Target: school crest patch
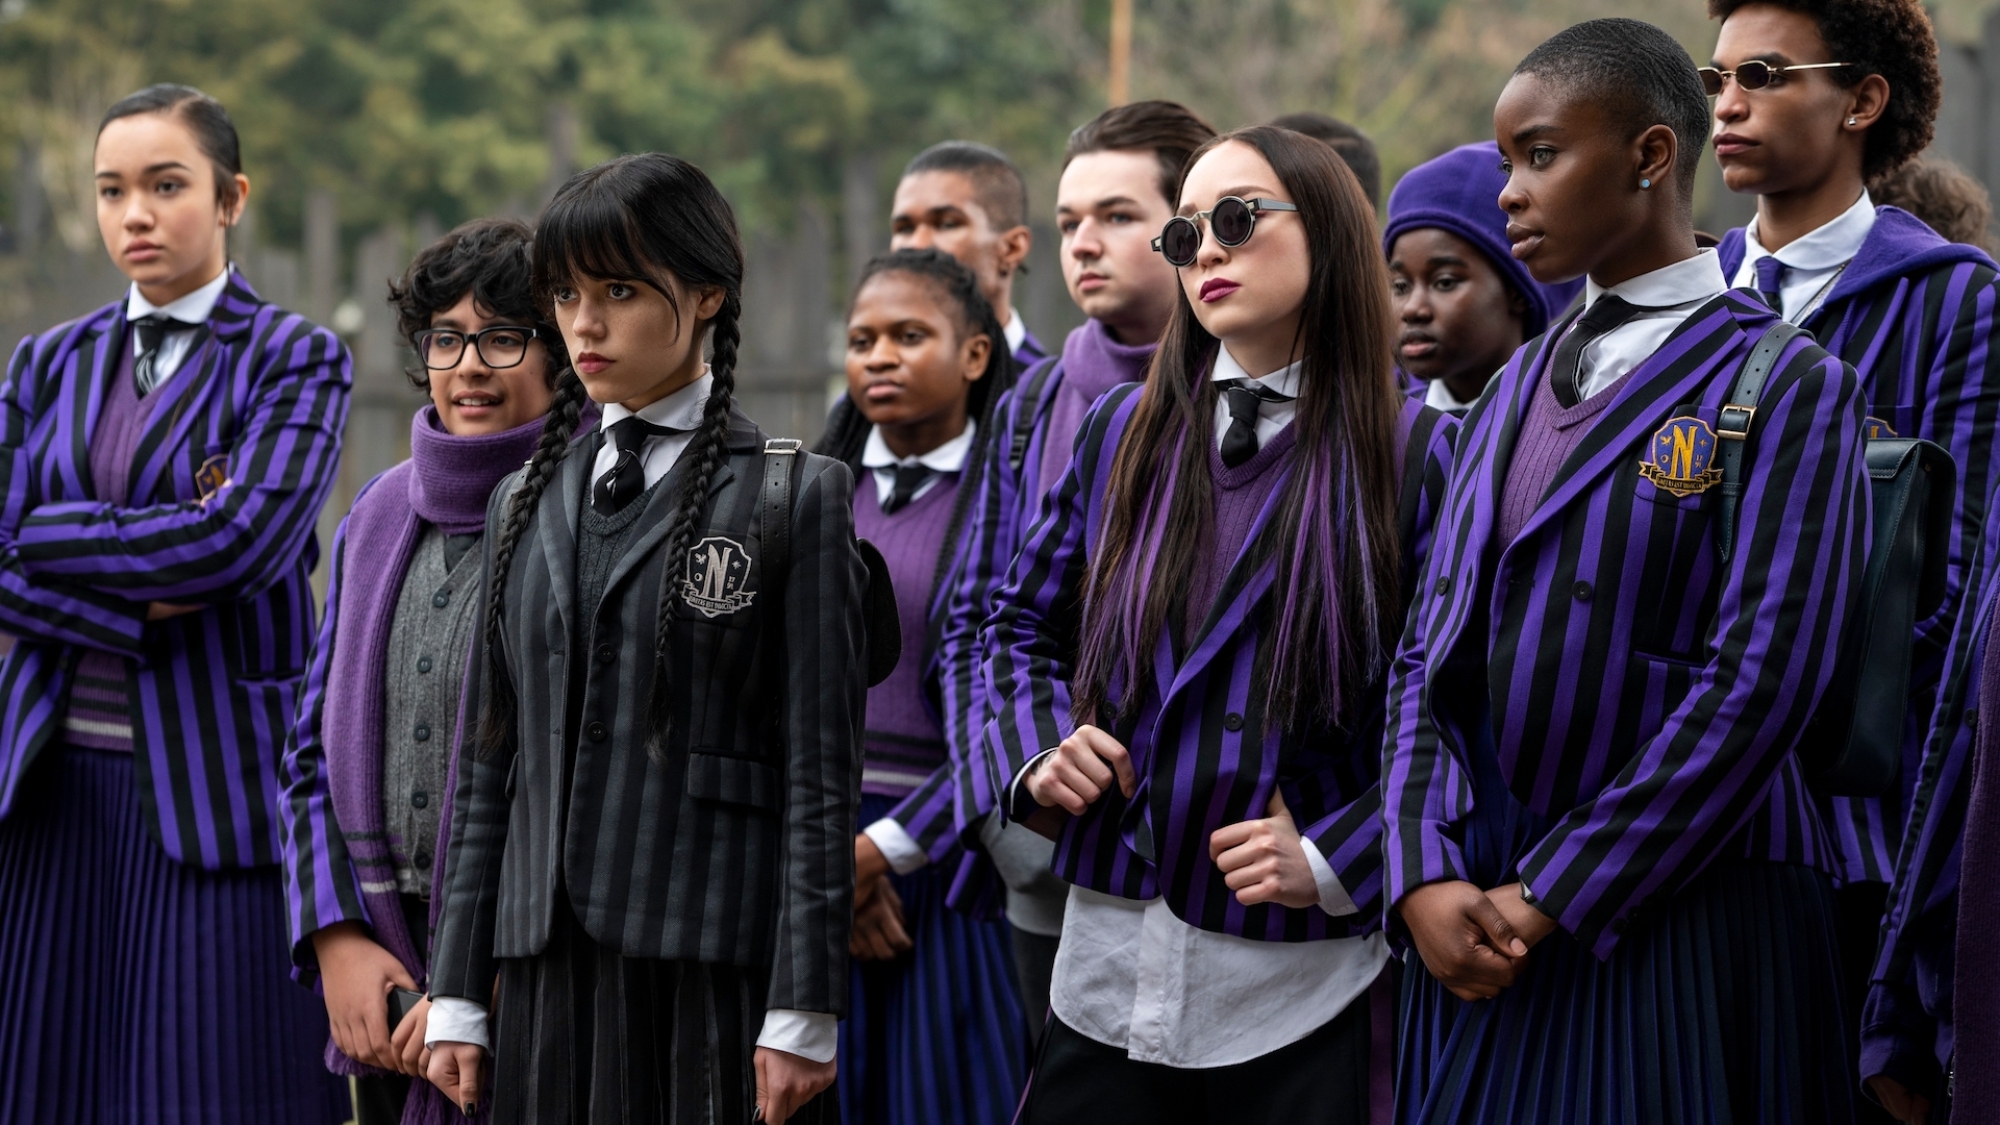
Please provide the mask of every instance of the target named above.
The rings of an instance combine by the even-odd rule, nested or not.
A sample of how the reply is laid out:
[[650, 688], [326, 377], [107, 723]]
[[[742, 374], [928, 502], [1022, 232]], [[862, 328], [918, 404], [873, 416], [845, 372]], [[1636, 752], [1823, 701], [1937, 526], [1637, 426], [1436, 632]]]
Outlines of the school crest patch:
[[213, 497], [228, 481], [228, 459], [226, 454], [217, 454], [205, 460], [194, 476], [194, 482], [200, 499], [205, 501]]
[[751, 605], [756, 592], [745, 590], [750, 570], [749, 556], [742, 544], [724, 537], [708, 537], [689, 550], [682, 597], [690, 607], [711, 618], [737, 612]]
[[1864, 440], [1879, 440], [1896, 438], [1898, 434], [1889, 423], [1877, 417], [1869, 416], [1864, 419]]
[[1677, 417], [1671, 419], [1654, 434], [1640, 468], [1642, 474], [1658, 487], [1678, 497], [1683, 497], [1700, 493], [1720, 482], [1722, 475], [1721, 469], [1714, 466], [1717, 439], [1715, 433], [1705, 421], [1695, 417]]

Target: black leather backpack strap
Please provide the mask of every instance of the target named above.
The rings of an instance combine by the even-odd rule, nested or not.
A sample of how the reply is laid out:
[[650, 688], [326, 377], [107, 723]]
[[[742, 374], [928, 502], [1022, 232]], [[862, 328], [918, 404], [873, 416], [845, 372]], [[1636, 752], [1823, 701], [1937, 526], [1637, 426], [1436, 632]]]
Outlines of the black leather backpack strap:
[[1721, 460], [1720, 510], [1716, 526], [1716, 542], [1721, 559], [1725, 564], [1731, 559], [1736, 531], [1736, 517], [1742, 493], [1742, 466], [1762, 392], [1785, 349], [1806, 330], [1781, 319], [1772, 325], [1757, 342], [1740, 370], [1730, 395], [1720, 413], [1717, 435]]
[[780, 589], [790, 562], [793, 478], [804, 443], [796, 439], [767, 439], [764, 445], [762, 505], [760, 524], [761, 568], [760, 585], [767, 589]]

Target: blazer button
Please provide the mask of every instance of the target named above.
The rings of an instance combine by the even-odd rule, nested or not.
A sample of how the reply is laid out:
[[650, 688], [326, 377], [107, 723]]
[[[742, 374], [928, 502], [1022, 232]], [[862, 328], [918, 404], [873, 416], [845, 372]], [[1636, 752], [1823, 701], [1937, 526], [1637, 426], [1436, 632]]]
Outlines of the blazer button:
[[1232, 712], [1225, 715], [1223, 723], [1226, 730], [1233, 732], [1240, 731], [1244, 725], [1243, 715]]
[[1969, 728], [1976, 728], [1978, 720], [1976, 709], [1967, 709], [1963, 718], [1964, 724]]
[[1587, 582], [1576, 582], [1572, 594], [1577, 602], [1588, 602], [1592, 599], [1594, 592], [1592, 586]]
[[1436, 596], [1443, 597], [1447, 595], [1449, 591], [1451, 583], [1449, 576], [1440, 576], [1435, 587]]
[[429, 802], [428, 795], [425, 791], [419, 790], [412, 793], [411, 799], [411, 803], [413, 807], [420, 810], [426, 808]]
[[449, 604], [450, 596], [450, 590], [441, 590], [433, 595], [432, 604], [438, 608], [444, 608]]
[[418, 851], [411, 857], [413, 865], [419, 868], [427, 868], [431, 867], [432, 857], [427, 851]]
[[428, 741], [431, 735], [431, 730], [427, 725], [419, 723], [414, 729], [413, 734], [416, 741], [421, 742]]
[[419, 673], [428, 673], [432, 667], [432, 663], [431, 658], [427, 656], [422, 656], [417, 663], [417, 669]]
[[600, 722], [592, 721], [586, 728], [587, 737], [594, 742], [601, 742], [605, 740], [608, 734], [607, 728]]
[[613, 662], [616, 657], [616, 649], [611, 645], [607, 643], [598, 645], [595, 655], [598, 662], [608, 664]]

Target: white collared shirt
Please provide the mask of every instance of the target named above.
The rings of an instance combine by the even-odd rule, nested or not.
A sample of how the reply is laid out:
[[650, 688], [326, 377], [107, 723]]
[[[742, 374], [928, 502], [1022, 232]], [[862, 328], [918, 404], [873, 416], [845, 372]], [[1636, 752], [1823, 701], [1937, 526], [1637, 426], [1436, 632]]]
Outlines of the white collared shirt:
[[[649, 436], [641, 451], [645, 483], [650, 488], [666, 475], [690, 443], [713, 384], [713, 376], [705, 372], [696, 381], [636, 413], [654, 424], [691, 431], [663, 436]], [[836, 1017], [828, 1013], [774, 1009], [767, 1011], [757, 1044], [823, 1063], [836, 1057], [838, 1031]], [[426, 1047], [442, 1042], [462, 1042], [490, 1049], [486, 1006], [459, 997], [434, 997], [426, 1030]], [[593, 463], [592, 486], [615, 466], [618, 454], [607, 439]], [[605, 430], [635, 412], [613, 402], [602, 407], [601, 425]]]
[[1727, 290], [1716, 251], [1710, 247], [1683, 261], [1632, 278], [1606, 289], [1593, 280], [1586, 281], [1586, 310], [1608, 292], [1647, 310], [1595, 340], [1583, 350], [1579, 381], [1580, 399], [1588, 399], [1612, 385], [1655, 353], [1685, 318], [1706, 301]]
[[1019, 351], [1027, 336], [1027, 330], [1016, 309], [1010, 307], [1008, 322], [1002, 327], [1009, 355]]
[[[231, 269], [226, 265], [221, 274], [201, 287], [162, 306], [156, 306], [142, 295], [136, 282], [129, 287], [126, 308], [128, 324], [156, 313], [190, 325], [201, 325], [207, 321], [227, 286]], [[187, 329], [166, 333], [163, 337], [154, 363], [155, 389], [179, 369], [187, 357], [197, 336], [197, 331]], [[136, 359], [139, 345], [138, 332], [131, 332], [129, 345]]]
[[1780, 285], [1781, 314], [1788, 322], [1801, 323], [1821, 305], [1841, 271], [1856, 256], [1876, 222], [1876, 209], [1865, 189], [1854, 204], [1839, 216], [1774, 252], [1764, 248], [1758, 237], [1758, 224], [1754, 216], [1745, 228], [1744, 257], [1731, 284], [1736, 288], [1757, 288], [1756, 263], [1762, 258], [1774, 256], [1788, 268]]
[[[1302, 360], [1261, 377], [1252, 378], [1224, 345], [1218, 349], [1211, 376], [1212, 381], [1247, 379], [1286, 397], [1286, 401], [1276, 402], [1260, 399], [1255, 430], [1259, 448], [1289, 425], [1296, 416]], [[1215, 432], [1218, 449], [1233, 419], [1224, 401], [1219, 400], [1215, 416]]]
[[[1301, 1040], [1363, 997], [1390, 956], [1384, 934], [1303, 942], [1266, 942], [1198, 929], [1175, 916], [1161, 897], [1141, 902], [1071, 886], [1052, 979], [1051, 1006], [1065, 1025], [1094, 1041], [1126, 1051], [1131, 1060], [1187, 1069], [1203, 1069], [1248, 1062]], [[1307, 843], [1308, 858], [1318, 853]]]
[[910, 458], [899, 459], [888, 446], [878, 427], [871, 428], [862, 456], [862, 465], [872, 471], [876, 487], [878, 503], [886, 501], [893, 492], [897, 468], [920, 464], [932, 470], [932, 475], [918, 487], [911, 499], [923, 496], [939, 482], [940, 474], [961, 472], [977, 431], [976, 420], [968, 418], [965, 428], [960, 434], [926, 453]]
[[1450, 413], [1465, 413], [1479, 400], [1477, 395], [1471, 400], [1461, 401], [1454, 395], [1444, 379], [1431, 379], [1427, 384], [1424, 399], [1426, 405], [1438, 410]]
[[[713, 376], [705, 370], [703, 374], [690, 384], [636, 412], [638, 416], [651, 423], [686, 432], [648, 436], [642, 447], [643, 480], [649, 489], [668, 473], [692, 440], [693, 432], [700, 426], [703, 412], [713, 384]], [[610, 428], [636, 413], [617, 402], [602, 405], [600, 427], [607, 435], [592, 464], [592, 487], [615, 467], [620, 455], [608, 437]]]

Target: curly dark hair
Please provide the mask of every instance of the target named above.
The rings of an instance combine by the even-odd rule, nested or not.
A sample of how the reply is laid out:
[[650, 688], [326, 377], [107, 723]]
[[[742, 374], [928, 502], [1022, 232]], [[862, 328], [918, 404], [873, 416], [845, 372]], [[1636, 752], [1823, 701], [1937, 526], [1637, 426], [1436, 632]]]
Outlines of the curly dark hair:
[[1883, 75], [1891, 93], [1883, 114], [1868, 131], [1863, 156], [1863, 179], [1870, 181], [1889, 175], [1923, 151], [1931, 142], [1942, 95], [1938, 45], [1932, 24], [1919, 0], [1707, 0], [1710, 17], [1721, 21], [1751, 3], [1768, 3], [1813, 17], [1832, 60], [1850, 64], [1827, 72], [1842, 87], [1851, 87], [1871, 74]]
[[1990, 231], [1992, 212], [1987, 189], [1948, 159], [1919, 157], [1908, 162], [1894, 173], [1869, 184], [1870, 199], [1878, 205], [1895, 206], [1914, 215], [1948, 241], [1973, 245], [1992, 252], [1995, 247]]
[[[469, 293], [483, 313], [536, 329], [550, 356], [544, 377], [553, 390], [559, 373], [568, 363], [561, 333], [531, 294], [533, 231], [525, 222], [510, 218], [482, 218], [462, 224], [419, 252], [400, 281], [390, 281], [388, 301], [397, 311], [398, 333], [414, 347], [416, 334], [430, 328], [434, 316], [450, 309]], [[429, 373], [419, 361], [405, 370], [409, 379], [419, 390], [429, 391]]]

